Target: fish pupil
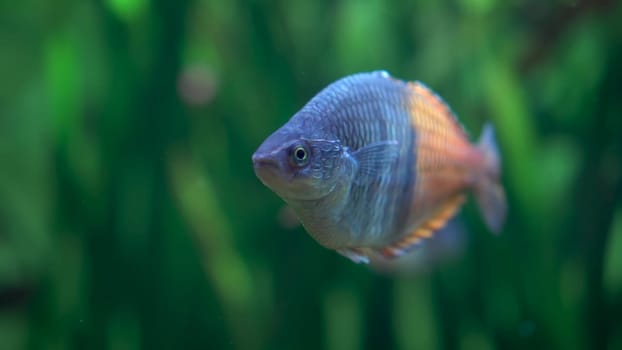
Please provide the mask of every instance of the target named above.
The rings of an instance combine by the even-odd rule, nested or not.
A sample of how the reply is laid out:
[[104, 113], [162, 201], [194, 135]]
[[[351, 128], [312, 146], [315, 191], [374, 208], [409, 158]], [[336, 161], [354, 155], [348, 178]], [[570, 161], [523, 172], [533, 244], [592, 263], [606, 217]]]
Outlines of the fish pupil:
[[298, 148], [295, 153], [296, 156], [298, 160], [303, 160], [305, 159], [307, 155], [305, 150], [301, 148]]

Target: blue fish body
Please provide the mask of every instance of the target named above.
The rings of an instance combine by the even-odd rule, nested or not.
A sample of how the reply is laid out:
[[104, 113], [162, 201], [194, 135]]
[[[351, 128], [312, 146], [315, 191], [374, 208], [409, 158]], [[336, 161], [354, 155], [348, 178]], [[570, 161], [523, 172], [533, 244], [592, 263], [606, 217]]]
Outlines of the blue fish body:
[[[267, 138], [253, 155], [254, 168], [258, 177], [293, 208], [306, 230], [323, 246], [337, 251], [357, 262], [367, 261], [370, 255], [377, 254], [387, 257], [399, 256], [441, 227], [458, 209], [468, 189], [480, 190], [486, 217], [491, 217], [489, 226], [496, 231], [505, 214], [505, 198], [499, 183], [499, 162], [493, 138], [486, 149], [471, 145], [449, 109], [441, 99], [420, 83], [409, 83], [392, 78], [384, 71], [357, 74], [340, 79], [320, 92], [284, 125]], [[500, 209], [489, 209], [496, 204]]]

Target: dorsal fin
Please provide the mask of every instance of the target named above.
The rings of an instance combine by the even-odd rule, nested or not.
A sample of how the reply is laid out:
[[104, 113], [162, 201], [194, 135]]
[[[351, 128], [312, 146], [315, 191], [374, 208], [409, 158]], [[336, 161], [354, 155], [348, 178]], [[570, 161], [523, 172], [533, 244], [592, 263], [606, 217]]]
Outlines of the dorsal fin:
[[445, 101], [437, 94], [423, 83], [419, 81], [410, 82], [411, 87], [415, 94], [421, 96], [425, 102], [429, 104], [434, 110], [439, 112], [438, 115], [442, 116], [453, 125], [458, 132], [468, 139], [469, 137], [467, 132], [458, 120], [456, 115]]
[[393, 258], [398, 257], [406, 253], [420, 243], [424, 239], [430, 238], [440, 229], [445, 226], [448, 220], [455, 215], [457, 211], [465, 200], [465, 195], [460, 194], [453, 197], [443, 204], [438, 211], [427, 220], [420, 225], [409, 234], [405, 236], [398, 241], [386, 247], [379, 249], [378, 252], [383, 256], [387, 258]]

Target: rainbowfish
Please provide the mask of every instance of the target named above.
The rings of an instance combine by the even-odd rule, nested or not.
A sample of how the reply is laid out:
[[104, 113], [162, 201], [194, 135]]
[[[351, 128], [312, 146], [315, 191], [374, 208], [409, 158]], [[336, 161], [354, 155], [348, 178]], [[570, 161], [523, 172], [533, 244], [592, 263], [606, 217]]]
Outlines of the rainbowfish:
[[406, 82], [393, 78], [385, 70], [351, 75], [330, 84], [315, 96], [284, 125], [267, 138], [252, 156], [255, 173], [262, 182], [284, 200], [292, 208], [307, 231], [319, 244], [334, 250], [356, 262], [368, 263], [370, 257], [393, 258], [403, 255], [439, 230], [461, 207], [469, 190], [473, 192], [487, 227], [496, 234], [502, 229], [507, 209], [505, 193], [500, 183], [500, 159], [492, 126], [485, 124], [478, 144], [472, 144], [453, 112], [441, 98], [421, 82]]

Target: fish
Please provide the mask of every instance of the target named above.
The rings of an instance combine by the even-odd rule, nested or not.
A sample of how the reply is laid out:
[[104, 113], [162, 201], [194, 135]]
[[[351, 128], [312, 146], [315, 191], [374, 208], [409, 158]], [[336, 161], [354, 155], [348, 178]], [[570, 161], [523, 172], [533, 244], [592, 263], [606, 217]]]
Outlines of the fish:
[[284, 124], [265, 139], [252, 156], [254, 172], [261, 182], [275, 193], [291, 207], [305, 229], [320, 245], [333, 250], [357, 263], [369, 263], [370, 258], [396, 259], [419, 246], [444, 226], [449, 219], [456, 215], [469, 193], [473, 193], [487, 228], [494, 233], [501, 232], [507, 213], [507, 200], [501, 181], [501, 161], [493, 126], [489, 123], [484, 124], [478, 143], [471, 143], [466, 132], [449, 106], [440, 96], [419, 81], [405, 81], [392, 77], [386, 70], [350, 74], [330, 84], [318, 93]]

